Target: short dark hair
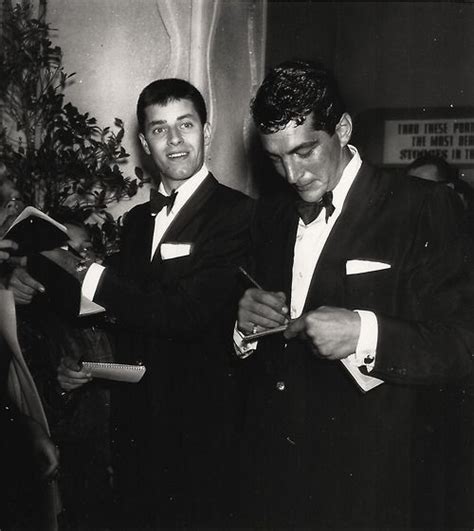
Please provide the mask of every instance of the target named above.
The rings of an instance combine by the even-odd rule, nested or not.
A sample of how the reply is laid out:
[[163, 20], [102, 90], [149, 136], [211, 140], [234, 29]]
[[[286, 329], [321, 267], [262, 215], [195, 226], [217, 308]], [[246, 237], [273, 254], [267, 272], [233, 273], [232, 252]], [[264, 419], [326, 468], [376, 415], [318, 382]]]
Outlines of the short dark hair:
[[199, 117], [203, 125], [207, 122], [207, 111], [205, 102], [200, 92], [191, 84], [183, 79], [173, 78], [167, 78], [154, 81], [144, 88], [139, 97], [137, 104], [137, 118], [140, 131], [144, 131], [145, 117], [145, 110], [148, 106], [156, 104], [161, 105], [165, 105], [172, 101], [181, 100], [185, 99], [192, 102]]
[[269, 72], [256, 94], [251, 104], [251, 110], [253, 119], [257, 128], [264, 134], [273, 133], [284, 128], [291, 120], [298, 125], [302, 124], [311, 113], [314, 130], [323, 130], [332, 136], [345, 108], [335, 79], [331, 72], [320, 63], [298, 60], [284, 62], [275, 67]]
[[454, 174], [453, 170], [449, 163], [443, 158], [438, 156], [432, 155], [425, 155], [420, 157], [419, 157], [409, 164], [406, 170], [407, 175], [409, 175], [410, 171], [421, 167], [430, 165], [435, 167], [437, 172], [439, 182], [453, 182]]

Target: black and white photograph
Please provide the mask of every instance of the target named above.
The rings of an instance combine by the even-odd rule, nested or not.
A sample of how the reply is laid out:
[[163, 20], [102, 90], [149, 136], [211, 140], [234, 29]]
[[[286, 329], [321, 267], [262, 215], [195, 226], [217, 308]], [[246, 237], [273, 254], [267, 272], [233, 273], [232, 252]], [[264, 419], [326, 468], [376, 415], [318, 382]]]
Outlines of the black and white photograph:
[[0, 0], [0, 444], [4, 462], [1, 476], [0, 531], [398, 531], [474, 531], [474, 1], [150, 0]]

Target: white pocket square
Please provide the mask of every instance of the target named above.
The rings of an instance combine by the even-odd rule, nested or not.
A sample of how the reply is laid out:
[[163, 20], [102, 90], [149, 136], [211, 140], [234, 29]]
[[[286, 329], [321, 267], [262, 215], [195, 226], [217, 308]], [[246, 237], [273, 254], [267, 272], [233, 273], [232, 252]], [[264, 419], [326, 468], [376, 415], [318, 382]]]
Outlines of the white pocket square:
[[378, 271], [391, 268], [391, 265], [387, 263], [367, 260], [348, 260], [346, 263], [346, 274], [349, 275], [365, 273]]
[[190, 255], [191, 253], [192, 243], [163, 243], [160, 247], [160, 251], [162, 260], [166, 260], [181, 257]]

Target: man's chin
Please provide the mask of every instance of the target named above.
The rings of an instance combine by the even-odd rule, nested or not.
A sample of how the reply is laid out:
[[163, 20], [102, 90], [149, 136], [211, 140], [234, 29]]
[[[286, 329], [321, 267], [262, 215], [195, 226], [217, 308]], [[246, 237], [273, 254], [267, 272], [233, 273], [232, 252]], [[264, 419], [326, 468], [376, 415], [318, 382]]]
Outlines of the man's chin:
[[320, 201], [323, 195], [323, 191], [303, 191], [297, 190], [297, 192], [300, 198], [304, 201], [310, 203], [315, 203]]

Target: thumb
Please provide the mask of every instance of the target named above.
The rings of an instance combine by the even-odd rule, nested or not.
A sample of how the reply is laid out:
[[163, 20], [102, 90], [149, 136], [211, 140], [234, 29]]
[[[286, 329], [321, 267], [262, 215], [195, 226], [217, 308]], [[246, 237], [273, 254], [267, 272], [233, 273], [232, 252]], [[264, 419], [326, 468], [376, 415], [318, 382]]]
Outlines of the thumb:
[[306, 326], [304, 315], [297, 319], [290, 321], [288, 326], [284, 333], [285, 338], [289, 339], [293, 338], [305, 330]]

